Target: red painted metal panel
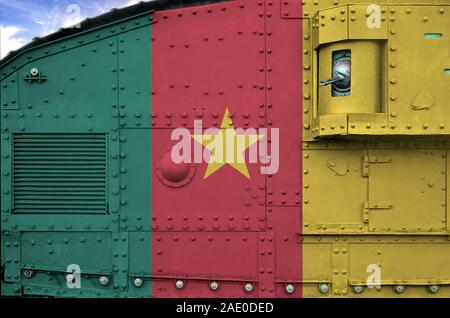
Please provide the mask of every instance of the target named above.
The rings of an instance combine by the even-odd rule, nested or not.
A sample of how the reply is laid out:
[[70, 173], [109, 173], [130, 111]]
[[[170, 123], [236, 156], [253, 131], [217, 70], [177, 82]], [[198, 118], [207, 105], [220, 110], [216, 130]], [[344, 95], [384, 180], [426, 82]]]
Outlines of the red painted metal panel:
[[227, 164], [205, 180], [204, 178], [207, 163], [195, 164], [192, 178], [189, 182], [190, 175], [186, 178], [187, 184], [177, 188], [164, 185], [158, 174], [158, 169], [164, 169], [162, 161], [170, 159], [168, 151], [173, 143], [170, 139], [171, 129], [154, 129], [152, 133], [153, 170], [152, 187], [152, 226], [154, 231], [255, 231], [264, 230], [266, 225], [265, 208], [265, 177], [259, 173], [259, 164], [247, 164], [251, 180], [249, 180]]
[[302, 6], [302, 2], [304, 2], [304, 0], [278, 0], [281, 4], [280, 8], [281, 16], [284, 19], [295, 19], [302, 18], [303, 13]]
[[[152, 197], [152, 274], [155, 279], [152, 295], [159, 297], [301, 297], [302, 257], [300, 240], [301, 222], [301, 201], [302, 63], [302, 19], [281, 19], [281, 1], [242, 0], [203, 6], [156, 12], [152, 33], [153, 38], [152, 57], [152, 152], [153, 156]], [[220, 126], [226, 108], [230, 109], [234, 128], [276, 128], [280, 130], [280, 168], [271, 178], [260, 173], [261, 164], [246, 163], [252, 179], [248, 179], [230, 166], [224, 166], [208, 178], [204, 178], [208, 163], [174, 165], [170, 160], [169, 152], [174, 143], [171, 139], [172, 128], [187, 127], [193, 134], [194, 120], [202, 120], [203, 129]], [[284, 291], [287, 283], [297, 284], [296, 291], [290, 295]], [[219, 280], [221, 287], [214, 292], [209, 286], [211, 280]], [[251, 282], [254, 289], [250, 293], [244, 292], [245, 282]], [[174, 287], [177, 279], [185, 281], [185, 287], [181, 289]], [[272, 143], [276, 139], [273, 131], [268, 136]], [[177, 180], [177, 175], [183, 175], [182, 181]]]
[[[153, 287], [154, 296], [182, 296], [191, 297], [195, 296], [214, 297], [223, 297], [228, 296], [239, 297], [248, 295], [244, 290], [244, 284], [248, 282], [257, 283], [257, 233], [189, 233], [157, 233], [153, 235], [153, 244], [154, 258], [153, 277], [158, 278]], [[212, 281], [218, 281], [220, 285], [226, 285], [229, 289], [222, 289], [212, 292], [208, 285]], [[177, 280], [182, 280], [186, 283], [183, 289], [178, 289], [174, 286]], [[238, 293], [235, 295], [229, 293], [233, 290]]]
[[265, 10], [255, 1], [233, 1], [211, 5], [158, 12], [154, 13], [153, 40], [153, 70], [154, 74], [153, 89], [153, 127], [175, 127], [182, 126], [193, 127], [193, 119], [202, 119], [205, 127], [219, 126], [224, 112], [228, 106], [233, 117], [234, 124], [238, 127], [263, 127], [265, 122], [264, 51], [265, 44], [264, 29], [264, 16], [258, 15]]
[[[268, 0], [266, 4], [267, 12], [266, 16], [267, 72], [267, 123], [269, 127], [279, 128], [280, 165], [277, 174], [267, 176], [267, 190], [268, 218], [267, 229], [274, 234], [274, 261], [276, 270], [274, 274], [275, 286], [275, 297], [302, 297], [302, 265], [302, 250], [301, 237], [302, 223], [301, 219], [302, 161], [302, 89], [303, 19], [280, 19], [279, 12], [285, 9], [287, 3], [292, 5], [292, 1], [274, 1]], [[300, 1], [296, 6], [289, 6], [289, 17], [293, 18], [302, 16]], [[291, 283], [296, 291], [287, 294], [286, 287]]]
[[301, 285], [297, 285], [294, 293], [290, 295], [286, 293], [285, 288], [287, 284], [297, 284], [302, 282], [302, 264], [301, 211], [295, 207], [274, 207], [268, 209], [268, 226], [272, 228], [276, 235], [275, 245], [276, 255], [275, 259], [276, 267], [275, 279], [277, 288], [276, 297], [302, 297], [302, 290]]
[[[303, 19], [280, 19], [277, 15], [267, 16], [267, 88], [267, 121], [269, 127], [275, 127], [280, 129], [280, 165], [278, 173], [268, 177], [268, 205], [295, 206], [300, 206], [302, 159], [301, 154], [302, 128], [302, 59]], [[279, 11], [280, 2], [274, 1], [272, 6], [268, 6], [268, 13]]]

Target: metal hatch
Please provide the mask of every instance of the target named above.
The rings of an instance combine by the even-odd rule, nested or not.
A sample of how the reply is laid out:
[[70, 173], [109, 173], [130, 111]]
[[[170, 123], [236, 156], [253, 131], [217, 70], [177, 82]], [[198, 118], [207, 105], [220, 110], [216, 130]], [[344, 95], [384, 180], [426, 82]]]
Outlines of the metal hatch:
[[404, 150], [400, 151], [388, 150], [371, 150], [364, 160], [364, 175], [368, 177], [369, 199], [365, 204], [365, 217], [369, 224], [370, 231], [420, 232], [445, 232], [446, 196], [446, 154], [444, 150], [429, 149], [431, 150]]

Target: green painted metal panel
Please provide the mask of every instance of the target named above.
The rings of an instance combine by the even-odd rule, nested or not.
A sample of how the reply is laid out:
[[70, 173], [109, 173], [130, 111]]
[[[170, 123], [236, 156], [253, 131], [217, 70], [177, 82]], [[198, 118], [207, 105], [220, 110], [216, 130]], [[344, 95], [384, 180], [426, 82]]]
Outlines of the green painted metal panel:
[[120, 226], [121, 230], [128, 230], [137, 231], [150, 230], [151, 220], [151, 150], [151, 129], [123, 129], [121, 132], [121, 153], [125, 154], [125, 158], [121, 158], [121, 168], [124, 172], [121, 176], [121, 184], [122, 188], [121, 193], [121, 211]]
[[19, 106], [18, 93], [17, 73], [13, 73], [8, 77], [1, 81], [0, 90], [0, 109], [4, 110], [13, 109], [18, 109]]
[[63, 231], [71, 232], [82, 231], [113, 231], [118, 229], [118, 218], [115, 214], [109, 215], [100, 215], [60, 214], [56, 216], [52, 214], [38, 214], [34, 215], [28, 214], [5, 214], [2, 219], [2, 230], [19, 231], [48, 231], [52, 232]]
[[69, 35], [61, 37], [52, 41], [48, 41], [43, 44], [34, 46], [19, 53], [12, 59], [6, 61], [1, 65], [0, 80], [2, 81], [7, 77], [18, 70], [31, 61], [48, 57], [75, 49], [102, 40], [114, 38], [119, 34], [138, 28], [150, 25], [153, 20], [149, 14], [144, 12], [134, 16], [123, 17], [122, 20], [111, 23], [106, 23], [97, 27], [86, 30], [73, 35]]
[[112, 275], [112, 267], [111, 263], [112, 253], [111, 234], [106, 232], [79, 232], [65, 233], [59, 232], [55, 233], [47, 232], [24, 232], [21, 238], [22, 268], [35, 269], [39, 271], [54, 271], [62, 273], [66, 272], [69, 265], [74, 264], [79, 265], [82, 274]]
[[118, 130], [118, 116], [117, 112], [113, 110], [109, 111], [91, 110], [93, 111], [78, 111], [75, 107], [73, 111], [46, 110], [4, 111], [2, 113], [1, 123], [4, 133], [10, 132], [15, 133], [33, 132], [34, 133], [61, 133], [104, 133]]
[[151, 98], [151, 59], [151, 28], [147, 26], [145, 27], [121, 34], [118, 38], [119, 52], [118, 66], [119, 72], [119, 87], [120, 127], [150, 127], [150, 107], [149, 102]]
[[139, 231], [137, 232], [130, 232], [130, 275], [137, 277], [141, 277], [150, 278], [151, 274], [151, 231]]
[[[33, 48], [1, 66], [1, 99], [8, 102], [7, 106], [0, 105], [1, 145], [1, 167], [2, 263], [7, 265], [8, 284], [2, 284], [2, 295], [12, 295], [63, 297], [151, 297], [151, 247], [151, 115], [151, 16], [147, 14]], [[82, 272], [82, 282], [80, 290], [67, 288], [66, 271], [69, 264], [79, 264]], [[90, 197], [100, 200], [105, 208], [97, 210], [90, 205]], [[109, 277], [109, 284], [100, 284], [101, 276]], [[95, 186], [98, 182], [102, 190], [97, 192]], [[78, 211], [71, 208], [78, 201]], [[29, 270], [33, 275], [25, 277]]]
[[81, 286], [80, 290], [76, 288], [72, 289], [68, 288], [66, 282], [65, 275], [61, 274], [56, 274], [53, 272], [36, 272], [32, 278], [23, 281], [23, 296], [30, 297], [45, 297], [68, 298], [111, 298], [121, 295], [114, 290], [112, 282], [105, 286], [99, 282], [99, 277], [97, 276], [82, 275]]
[[[147, 231], [138, 231], [136, 232], [129, 232], [129, 252], [130, 256], [129, 267], [130, 282], [129, 289], [127, 296], [135, 298], [151, 297], [151, 280], [150, 282], [151, 274], [151, 232]], [[139, 288], [134, 283], [135, 279], [142, 280], [142, 284]]]
[[126, 291], [128, 287], [128, 277], [129, 255], [129, 247], [128, 232], [124, 231], [116, 233], [112, 233], [112, 244], [113, 256], [112, 261], [113, 275], [114, 289], [120, 291]]
[[[110, 110], [117, 101], [117, 94], [118, 90], [117, 83], [117, 37], [102, 40], [45, 58], [33, 61], [23, 66], [18, 72], [18, 77], [20, 104], [20, 109], [46, 110], [57, 111], [63, 111], [68, 110], [75, 111]], [[46, 80], [41, 82], [31, 82], [26, 80], [32, 69], [37, 69], [39, 73], [46, 76]]]
[[2, 222], [5, 222], [5, 219], [11, 214], [12, 208], [12, 198], [11, 194], [12, 184], [12, 164], [11, 160], [12, 156], [11, 141], [11, 136], [8, 134], [2, 134], [0, 142], [1, 148], [1, 198], [0, 205], [2, 216]]
[[21, 234], [18, 232], [5, 232], [2, 236], [2, 257], [4, 261], [4, 278], [6, 283], [20, 283], [20, 269], [21, 259], [20, 248], [21, 250], [20, 242], [20, 238]]

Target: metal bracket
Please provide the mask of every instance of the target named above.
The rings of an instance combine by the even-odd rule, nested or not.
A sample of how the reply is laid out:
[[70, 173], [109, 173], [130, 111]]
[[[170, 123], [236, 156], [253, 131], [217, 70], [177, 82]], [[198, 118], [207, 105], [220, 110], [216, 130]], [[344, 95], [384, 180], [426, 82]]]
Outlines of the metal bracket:
[[363, 177], [368, 177], [369, 175], [369, 168], [370, 164], [390, 163], [392, 163], [393, 160], [392, 157], [382, 156], [364, 156], [363, 158], [363, 162], [362, 173]]
[[363, 221], [365, 223], [369, 223], [369, 215], [370, 211], [375, 210], [388, 210], [392, 209], [392, 203], [386, 202], [375, 202], [377, 203], [367, 202], [368, 201], [364, 202]]
[[371, 203], [367, 201], [364, 203], [363, 218], [363, 223], [369, 223], [369, 214], [371, 210], [385, 210], [392, 209], [393, 206], [392, 203], [382, 202], [381, 204], [380, 202], [376, 203]]
[[370, 210], [375, 210], [388, 209], [392, 209], [393, 204], [384, 202], [382, 203], [372, 203], [366, 202], [364, 207]]
[[24, 80], [30, 83], [36, 82], [41, 83], [47, 81], [47, 76], [43, 74], [36, 68], [32, 68], [30, 72], [29, 72], [25, 75]]

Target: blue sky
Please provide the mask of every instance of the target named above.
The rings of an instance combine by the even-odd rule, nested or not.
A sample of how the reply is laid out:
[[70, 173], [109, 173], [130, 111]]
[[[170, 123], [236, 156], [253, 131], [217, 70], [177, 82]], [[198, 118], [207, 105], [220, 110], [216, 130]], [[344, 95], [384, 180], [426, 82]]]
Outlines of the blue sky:
[[119, 8], [134, 4], [139, 2], [139, 0], [0, 0], [0, 55], [2, 59], [9, 51], [17, 49], [31, 41], [33, 37], [41, 37], [56, 31], [62, 27], [68, 27], [73, 25], [88, 17], [93, 17], [106, 12], [114, 8]]

